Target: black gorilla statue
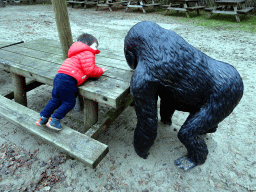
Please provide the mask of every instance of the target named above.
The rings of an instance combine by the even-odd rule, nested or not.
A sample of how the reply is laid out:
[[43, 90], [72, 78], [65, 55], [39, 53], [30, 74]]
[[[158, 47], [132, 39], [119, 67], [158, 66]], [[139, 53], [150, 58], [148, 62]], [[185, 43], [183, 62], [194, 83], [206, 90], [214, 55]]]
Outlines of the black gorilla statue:
[[138, 121], [134, 134], [134, 147], [137, 154], [146, 160], [150, 147], [152, 146], [157, 135], [157, 125], [158, 121], [157, 112], [157, 100], [159, 95], [161, 100], [160, 105], [160, 111], [161, 121], [171, 125], [173, 112], [177, 110], [191, 113], [188, 117], [178, 133], [179, 140], [184, 144], [187, 149], [187, 155], [179, 158], [174, 163], [179, 167], [188, 170], [205, 162], [208, 154], [207, 145], [200, 135], [215, 132], [219, 123], [232, 112], [239, 102], [243, 94], [243, 83], [239, 74], [235, 68], [228, 64], [211, 58], [195, 48], [174, 32], [163, 28], [153, 22], [147, 21], [143, 21], [133, 26], [129, 31], [124, 40], [124, 51], [127, 62], [130, 67], [135, 70], [131, 80], [131, 91], [134, 101], [135, 108]]

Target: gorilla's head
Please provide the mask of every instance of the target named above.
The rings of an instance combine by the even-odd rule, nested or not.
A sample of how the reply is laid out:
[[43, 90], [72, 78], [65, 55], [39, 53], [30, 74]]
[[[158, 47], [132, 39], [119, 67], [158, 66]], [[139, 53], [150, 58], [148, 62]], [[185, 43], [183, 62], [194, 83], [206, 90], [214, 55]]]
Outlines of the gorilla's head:
[[126, 60], [131, 69], [135, 69], [138, 63], [135, 55], [133, 52], [133, 51], [128, 45], [124, 47], [124, 52]]
[[140, 61], [141, 61], [145, 60], [150, 61], [146, 63], [151, 63], [151, 61], [161, 60], [164, 56], [165, 52], [163, 47], [170, 47], [172, 43], [170, 40], [172, 35], [170, 31], [161, 27], [157, 24], [153, 22], [149, 21], [142, 21], [133, 26], [129, 31], [126, 36], [124, 42], [124, 52], [128, 65], [133, 69], [135, 69]]

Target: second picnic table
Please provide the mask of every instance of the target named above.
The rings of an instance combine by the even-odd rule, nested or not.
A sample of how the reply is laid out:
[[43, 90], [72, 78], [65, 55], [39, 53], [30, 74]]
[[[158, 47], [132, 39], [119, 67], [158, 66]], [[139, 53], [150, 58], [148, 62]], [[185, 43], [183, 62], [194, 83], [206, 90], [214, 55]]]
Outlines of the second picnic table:
[[[209, 11], [211, 11], [209, 15], [206, 19], [209, 19], [213, 13], [222, 14], [228, 14], [235, 15], [236, 17], [237, 22], [241, 22], [240, 21], [238, 14], [244, 14], [246, 17], [246, 14], [250, 11], [254, 9], [254, 7], [245, 7], [245, 0], [219, 0], [215, 1], [215, 6], [211, 8], [207, 8], [204, 10]], [[233, 10], [229, 11], [225, 10], [230, 6]], [[239, 6], [241, 6], [241, 9], [239, 9]], [[219, 9], [221, 10], [216, 10]]]
[[[173, 10], [174, 10], [178, 13], [180, 11], [185, 11], [186, 14], [189, 19], [189, 15], [188, 12], [190, 11], [197, 10], [198, 15], [199, 14], [199, 10], [205, 8], [205, 6], [199, 6], [198, 4], [198, 0], [171, 0], [171, 3], [168, 5], [162, 5], [162, 6], [167, 9], [166, 10], [165, 15], [166, 15], [168, 11]], [[190, 6], [191, 3], [193, 3], [196, 5], [194, 6]]]

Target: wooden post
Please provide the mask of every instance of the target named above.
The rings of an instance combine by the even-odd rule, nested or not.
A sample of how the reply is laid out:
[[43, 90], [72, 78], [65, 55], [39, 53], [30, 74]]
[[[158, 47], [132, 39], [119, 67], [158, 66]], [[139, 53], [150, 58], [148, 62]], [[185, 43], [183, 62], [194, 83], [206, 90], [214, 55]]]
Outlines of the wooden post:
[[0, 0], [0, 7], [5, 7], [5, 2], [2, 0]]
[[26, 86], [25, 77], [12, 73], [13, 84], [14, 94], [14, 98], [15, 102], [16, 102], [24, 106], [27, 106], [27, 100], [25, 86]]
[[52, 4], [54, 9], [56, 22], [57, 27], [58, 31], [59, 37], [61, 44], [63, 55], [63, 59], [69, 58], [68, 57], [68, 50], [70, 46], [71, 46], [73, 42], [71, 30], [70, 25], [67, 8], [66, 0], [52, 0]]
[[84, 130], [81, 130], [82, 133], [84, 133], [88, 131], [91, 127], [93, 125], [98, 121], [98, 103], [94, 101], [84, 98]]

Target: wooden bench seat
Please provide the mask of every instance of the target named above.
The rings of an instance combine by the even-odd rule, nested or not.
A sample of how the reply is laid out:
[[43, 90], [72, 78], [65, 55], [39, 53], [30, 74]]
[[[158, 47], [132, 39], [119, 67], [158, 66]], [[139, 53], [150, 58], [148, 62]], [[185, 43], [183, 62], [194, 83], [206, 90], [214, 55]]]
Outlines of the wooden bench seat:
[[[210, 7], [208, 8], [204, 8], [204, 10], [209, 12], [213, 10], [214, 8], [215, 7]], [[218, 9], [216, 10], [221, 9], [225, 6], [218, 6], [217, 8]]]
[[99, 142], [64, 125], [63, 124], [63, 129], [61, 132], [57, 132], [44, 127], [40, 127], [35, 125], [35, 123], [38, 119], [40, 113], [38, 113], [0, 95], [0, 115], [6, 118], [6, 119], [22, 128], [26, 131], [35, 136], [36, 136], [54, 146], [60, 150], [66, 153], [70, 156], [80, 161], [91, 168], [95, 168], [101, 160], [105, 157], [109, 150], [108, 146]]
[[71, 4], [72, 8], [74, 7], [74, 4], [81, 4], [85, 9], [86, 7], [86, 5], [96, 5], [97, 3], [97, 1], [66, 1], [67, 4]]
[[173, 7], [169, 7], [166, 9], [170, 10], [183, 11], [187, 11], [187, 9], [185, 8], [181, 8]]
[[217, 10], [213, 10], [212, 13], [223, 14], [227, 14], [236, 15], [237, 13], [233, 11], [223, 11]]
[[204, 9], [206, 7], [204, 6], [197, 6], [193, 7], [188, 7], [185, 9], [190, 10]]
[[253, 7], [246, 7], [246, 8], [239, 10], [237, 10], [237, 13], [241, 14], [245, 14], [253, 10], [255, 8]]
[[[171, 7], [177, 7], [181, 5], [179, 4], [172, 4], [171, 3]], [[170, 6], [170, 5], [160, 5], [164, 8], [166, 8]]]

